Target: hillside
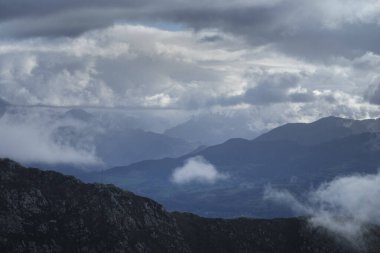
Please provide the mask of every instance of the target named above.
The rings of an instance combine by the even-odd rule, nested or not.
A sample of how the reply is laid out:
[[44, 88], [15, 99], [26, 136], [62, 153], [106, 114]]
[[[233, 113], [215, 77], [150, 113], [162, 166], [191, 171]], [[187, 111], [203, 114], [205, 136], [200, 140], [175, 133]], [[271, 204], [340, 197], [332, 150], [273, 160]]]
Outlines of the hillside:
[[263, 252], [289, 252], [332, 253], [365, 251], [369, 252], [378, 252], [380, 245], [379, 228], [374, 227], [366, 233], [373, 239], [368, 240], [365, 248], [357, 248], [341, 238], [333, 235], [321, 228], [311, 227], [305, 219], [277, 219], [273, 220], [241, 219], [232, 220], [214, 219], [206, 219], [191, 214], [177, 213], [169, 213], [154, 201], [117, 188], [111, 185], [85, 184], [72, 177], [64, 176], [55, 172], [46, 172], [35, 169], [27, 169], [10, 160], [0, 160], [0, 252], [170, 252]]

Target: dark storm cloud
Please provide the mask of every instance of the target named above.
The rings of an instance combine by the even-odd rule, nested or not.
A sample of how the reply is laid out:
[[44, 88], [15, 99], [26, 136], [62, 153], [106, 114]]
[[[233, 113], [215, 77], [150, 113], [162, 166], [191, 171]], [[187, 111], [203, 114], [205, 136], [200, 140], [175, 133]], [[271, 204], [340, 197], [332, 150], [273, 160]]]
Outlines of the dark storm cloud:
[[292, 100], [292, 94], [288, 94], [289, 89], [294, 88], [299, 80], [297, 76], [287, 74], [285, 75], [278, 75], [267, 77], [259, 81], [258, 85], [253, 88], [247, 90], [243, 97], [244, 102], [251, 104], [268, 104], [273, 103], [288, 102]]
[[[75, 36], [92, 29], [108, 26], [120, 21], [148, 23], [163, 22], [170, 22], [184, 25], [199, 30], [206, 28], [216, 28], [243, 37], [253, 45], [262, 45], [271, 44], [280, 51], [300, 57], [319, 60], [331, 56], [340, 56], [353, 57], [367, 51], [380, 52], [377, 43], [380, 39], [380, 28], [374, 14], [366, 9], [364, 13], [351, 1], [346, 2], [338, 0], [328, 1], [329, 8], [325, 7], [326, 1], [316, 3], [297, 0], [259, 1], [235, 1], [228, 4], [223, 1], [195, 1], [189, 2], [170, 0], [159, 1], [145, 0], [109, 1], [91, 0], [73, 1], [52, 0], [18, 1], [0, 0], [0, 35], [16, 37], [47, 36]], [[221, 39], [216, 37], [206, 37], [204, 41], [213, 41]], [[373, 4], [370, 0], [362, 6]], [[355, 11], [359, 13], [356, 18]]]
[[278, 49], [283, 52], [300, 57], [319, 60], [327, 59], [331, 57], [342, 56], [349, 58], [357, 57], [369, 51], [379, 54], [380, 50], [376, 42], [380, 40], [380, 27], [376, 24], [352, 24], [350, 25], [345, 25], [338, 30], [328, 30], [319, 28], [311, 29], [305, 28], [292, 35], [280, 37], [274, 40]]
[[[380, 50], [377, 43], [380, 39], [380, 26], [375, 22], [370, 22], [364, 21], [356, 23], [350, 20], [331, 28], [325, 26], [323, 19], [323, 9], [320, 18], [316, 9], [313, 15], [313, 7], [296, 0], [294, 1], [282, 1], [278, 4], [263, 6], [238, 6], [230, 8], [208, 8], [200, 9], [196, 8], [178, 10], [174, 12], [167, 12], [164, 16], [170, 19], [174, 22], [181, 22], [187, 24], [196, 29], [209, 28], [216, 27], [231, 33], [236, 34], [245, 38], [254, 45], [261, 45], [272, 43], [280, 51], [305, 58], [313, 58], [319, 60], [327, 56], [337, 56], [341, 55], [349, 57], [353, 57], [362, 54], [368, 50], [379, 54]], [[334, 20], [330, 22], [341, 22]]]
[[94, 29], [110, 26], [116, 22], [126, 20], [143, 21], [139, 17], [145, 16], [150, 17], [146, 12], [150, 9], [151, 1], [145, 0], [128, 0], [122, 1], [112, 0], [108, 1], [100, 0], [83, 0], [79, 1], [75, 0], [40, 0], [32, 1], [24, 0], [16, 1], [0, 0], [0, 35], [16, 38], [32, 37], [37, 36], [49, 37], [62, 36], [77, 36], [84, 32]]
[[102, 8], [133, 8], [140, 7], [146, 3], [146, 0], [127, 0], [123, 1], [111, 0], [106, 1], [102, 0], [64, 0], [66, 1], [58, 0], [34, 0], [36, 1], [24, 0], [11, 1], [9, 0], [0, 0], [0, 19], [2, 20], [18, 18], [31, 17], [37, 17], [43, 15], [49, 15], [54, 13], [63, 12], [68, 10], [77, 9], [81, 9], [81, 10], [95, 7]]
[[[171, 106], [189, 109], [203, 109], [209, 106], [230, 106], [241, 105], [276, 106], [297, 104], [303, 106], [321, 101], [330, 105], [346, 102], [358, 109], [363, 97], [357, 98], [357, 94], [364, 94], [368, 86], [379, 81], [380, 49], [377, 45], [380, 40], [379, 17], [380, 5], [372, 0], [364, 0], [359, 3], [352, 0], [325, 0], [315, 1], [293, 0], [196, 0], [192, 1], [176, 0], [127, 0], [123, 1], [87, 0], [22, 0], [16, 1], [0, 0], [0, 92], [23, 104], [81, 105], [138, 106]], [[367, 93], [365, 103], [379, 104], [379, 89], [377, 85]]]

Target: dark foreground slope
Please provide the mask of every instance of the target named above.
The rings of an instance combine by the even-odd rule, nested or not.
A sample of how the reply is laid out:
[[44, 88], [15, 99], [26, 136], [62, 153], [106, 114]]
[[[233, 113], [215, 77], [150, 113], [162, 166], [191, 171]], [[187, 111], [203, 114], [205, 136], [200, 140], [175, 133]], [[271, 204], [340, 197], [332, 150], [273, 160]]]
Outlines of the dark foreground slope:
[[343, 252], [347, 253], [354, 252], [380, 252], [380, 238], [378, 227], [368, 232], [365, 241], [359, 243], [356, 241], [348, 240], [330, 233], [322, 228], [316, 228], [311, 226], [306, 219], [294, 218], [278, 219], [252, 219], [244, 218], [234, 219], [204, 218], [188, 213], [173, 213], [182, 232], [186, 241], [190, 246], [192, 252], [203, 253], [220, 253], [241, 252], [280, 253], [304, 253], [319, 252], [338, 253]]
[[[35, 169], [26, 169], [9, 160], [0, 160], [0, 252], [179, 252], [230, 252], [290, 252], [294, 253], [303, 252], [329, 252], [336, 253], [364, 251], [350, 246], [346, 241], [330, 235], [323, 229], [310, 227], [304, 219], [281, 219], [267, 220], [245, 219], [227, 220], [202, 218], [191, 214], [167, 213], [160, 205], [149, 199], [143, 198], [109, 185], [91, 184], [84, 184], [72, 177], [67, 177], [55, 172], [45, 172]], [[373, 242], [369, 242], [365, 251], [369, 252], [380, 252], [380, 230], [376, 228], [373, 235]]]
[[140, 197], [112, 186], [96, 184], [84, 184], [72, 177], [67, 177], [55, 172], [45, 172], [35, 169], [26, 169], [8, 160], [0, 160], [0, 252], [190, 252], [188, 247], [184, 241], [173, 217], [154, 201]]

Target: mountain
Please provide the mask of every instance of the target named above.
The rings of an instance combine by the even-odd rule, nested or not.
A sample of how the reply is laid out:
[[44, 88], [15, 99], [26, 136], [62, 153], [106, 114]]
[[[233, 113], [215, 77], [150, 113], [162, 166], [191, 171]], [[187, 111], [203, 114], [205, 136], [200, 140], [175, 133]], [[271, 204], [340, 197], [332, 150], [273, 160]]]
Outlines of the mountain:
[[280, 253], [298, 253], [325, 252], [333, 253], [344, 252], [348, 253], [359, 252], [378, 252], [380, 245], [378, 238], [380, 237], [377, 233], [379, 226], [371, 227], [367, 232], [364, 245], [355, 245], [355, 242], [350, 242], [343, 238], [335, 235], [324, 229], [311, 226], [306, 219], [293, 218], [281, 219], [273, 219], [267, 220], [242, 218], [229, 220], [217, 218], [213, 219], [200, 217], [192, 214], [184, 213], [173, 213], [184, 237], [193, 252], [204, 253], [254, 252], [267, 253], [277, 252]]
[[243, 218], [231, 220], [215, 219], [208, 219], [187, 213], [170, 213], [164, 210], [161, 205], [149, 199], [138, 196], [110, 185], [94, 184], [85, 184], [74, 178], [50, 171], [41, 171], [37, 169], [25, 168], [10, 160], [0, 160], [0, 252], [156, 252], [201, 253], [226, 252], [230, 253], [239, 252], [320, 253], [339, 253], [369, 252], [380, 252], [380, 227], [371, 225], [366, 232], [366, 248], [358, 248], [343, 238], [332, 234], [323, 228], [311, 226], [306, 219], [302, 218], [263, 220]]
[[231, 115], [211, 114], [198, 115], [185, 122], [166, 130], [164, 133], [169, 136], [170, 136], [186, 140], [190, 142], [194, 142], [200, 145], [204, 145], [208, 146], [221, 143], [229, 139], [238, 137], [252, 139], [261, 133], [256, 130], [252, 130], [249, 124], [249, 121], [245, 115]]
[[143, 198], [109, 185], [91, 184], [84, 184], [73, 177], [67, 177], [55, 172], [45, 172], [35, 169], [26, 169], [9, 160], [0, 160], [0, 225], [0, 252], [7, 252], [191, 252], [186, 244], [173, 217], [154, 201]]
[[4, 100], [0, 98], [0, 118], [5, 114], [6, 110], [9, 105], [9, 103]]
[[[166, 157], [177, 157], [195, 150], [198, 146], [184, 140], [145, 130], [138, 118], [116, 110], [91, 110], [79, 109], [9, 106], [4, 117], [0, 118], [1, 138], [4, 142], [0, 142], [0, 157], [10, 157], [27, 165], [56, 170], [72, 175], [83, 173], [83, 171], [110, 168], [115, 166], [126, 165], [136, 162], [149, 159], [158, 159]], [[2, 104], [0, 100], [0, 113]]]
[[70, 119], [79, 122], [79, 126], [72, 121], [57, 127], [53, 133], [54, 140], [59, 143], [65, 143], [69, 146], [75, 147], [79, 149], [83, 146], [92, 147], [95, 156], [104, 163], [106, 167], [110, 167], [124, 165], [148, 159], [157, 159], [167, 157], [176, 157], [187, 153], [198, 147], [181, 139], [171, 137], [163, 134], [137, 129], [138, 125], [132, 117], [126, 117], [122, 119], [116, 119], [107, 114], [107, 116], [92, 114], [82, 109], [72, 109], [64, 113], [64, 119]]
[[[268, 218], [294, 215], [289, 208], [277, 206], [272, 203], [263, 200], [263, 189], [268, 185], [288, 190], [301, 197], [308, 190], [337, 177], [358, 173], [377, 173], [380, 162], [380, 137], [379, 133], [365, 132], [356, 134], [349, 134], [343, 137], [339, 133], [335, 139], [331, 136], [324, 142], [318, 142], [312, 145], [311, 141], [306, 144], [289, 139], [288, 135], [271, 140], [260, 137], [254, 140], [232, 139], [224, 143], [199, 150], [178, 158], [171, 158], [156, 160], [148, 160], [122, 167], [116, 167], [101, 173], [89, 175], [83, 179], [87, 181], [98, 181], [112, 183], [120, 187], [131, 190], [139, 194], [155, 199], [171, 210], [194, 212], [203, 216], [224, 217], [250, 216]], [[200, 156], [220, 173], [219, 180], [212, 181], [207, 183], [194, 180], [186, 183], [173, 183], [174, 172], [179, 168], [183, 168], [191, 161], [199, 168], [204, 168], [210, 165], [198, 164]], [[311, 124], [313, 131], [318, 123], [323, 130], [331, 122], [329, 118]], [[317, 132], [324, 133], [319, 128]], [[294, 125], [296, 130], [299, 125]]]
[[190, 152], [196, 148], [196, 146], [181, 139], [175, 138], [161, 134], [137, 129], [130, 128], [127, 126], [122, 127], [106, 126], [94, 122], [90, 122], [83, 126], [69, 125], [62, 125], [54, 129], [53, 136], [54, 142], [59, 143], [63, 143], [67, 146], [80, 150], [82, 146], [92, 148], [95, 156], [103, 162], [106, 167], [110, 167], [129, 164], [149, 159], [157, 159], [167, 157], [176, 157]]
[[266, 141], [284, 140], [293, 141], [303, 145], [313, 145], [318, 144], [335, 139], [345, 137], [353, 134], [357, 134], [369, 132], [380, 132], [380, 118], [378, 119], [356, 120], [336, 117], [330, 116], [332, 117], [326, 117], [311, 123], [290, 123], [274, 129], [258, 137], [257, 140]]
[[64, 113], [63, 117], [65, 118], [69, 118], [77, 120], [82, 121], [88, 122], [94, 119], [94, 115], [82, 109], [71, 109]]
[[161, 134], [135, 129], [126, 129], [119, 131], [108, 131], [95, 137], [96, 153], [98, 157], [102, 159], [109, 167], [119, 165], [131, 164], [132, 163], [149, 159], [155, 159], [167, 157], [176, 157], [187, 153], [196, 148], [196, 146], [181, 139], [175, 138]]

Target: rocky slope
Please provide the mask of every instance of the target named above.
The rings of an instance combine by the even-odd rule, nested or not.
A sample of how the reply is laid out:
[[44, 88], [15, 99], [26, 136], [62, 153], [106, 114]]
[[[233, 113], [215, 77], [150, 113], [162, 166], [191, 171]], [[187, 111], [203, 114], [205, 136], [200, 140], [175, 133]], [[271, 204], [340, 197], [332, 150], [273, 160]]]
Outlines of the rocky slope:
[[180, 213], [173, 213], [182, 232], [186, 241], [193, 252], [202, 253], [227, 253], [234, 252], [281, 253], [305, 253], [320, 252], [332, 253], [375, 252], [379, 252], [380, 246], [378, 228], [372, 230], [367, 232], [367, 236], [364, 242], [350, 241], [333, 234], [322, 228], [316, 228], [309, 225], [306, 219], [271, 219], [267, 220], [263, 219], [255, 219], [241, 218], [232, 220], [203, 218], [192, 214]]
[[117, 188], [111, 185], [85, 184], [72, 177], [64, 176], [55, 172], [46, 172], [35, 169], [27, 169], [10, 160], [0, 160], [0, 252], [196, 252], [294, 252], [326, 253], [355, 252], [380, 252], [380, 230], [376, 226], [371, 233], [372, 238], [364, 248], [357, 248], [320, 228], [313, 228], [303, 219], [276, 219], [272, 220], [240, 219], [230, 220], [202, 218], [191, 214], [177, 213], [168, 213], [156, 202]]
[[8, 160], [0, 160], [0, 252], [190, 252], [175, 222], [174, 218], [155, 202], [109, 185], [91, 184], [84, 184], [72, 177], [67, 177], [55, 172], [45, 172], [35, 169], [26, 169]]

